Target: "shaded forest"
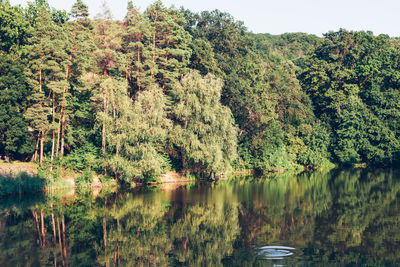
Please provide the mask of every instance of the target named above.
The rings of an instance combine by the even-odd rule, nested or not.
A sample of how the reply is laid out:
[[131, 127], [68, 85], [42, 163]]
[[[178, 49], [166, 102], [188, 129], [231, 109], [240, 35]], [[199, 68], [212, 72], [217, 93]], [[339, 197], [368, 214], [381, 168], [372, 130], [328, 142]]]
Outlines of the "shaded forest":
[[195, 13], [183, 8], [166, 7], [160, 0], [140, 12], [130, 1], [123, 21], [114, 20], [105, 2], [101, 13], [90, 19], [88, 9], [84, 2], [77, 0], [69, 12], [50, 7], [46, 0], [35, 0], [24, 7], [11, 5], [8, 0], [0, 0], [0, 153], [4, 160], [35, 161], [48, 171], [66, 167], [81, 173], [87, 170], [115, 177], [122, 181], [153, 181], [168, 170], [200, 178], [215, 178], [235, 170], [249, 170], [266, 171], [304, 167], [312, 168], [333, 163], [343, 165], [364, 163], [368, 164], [389, 165], [400, 159], [400, 40], [384, 35], [375, 36], [372, 32], [353, 32], [342, 29], [324, 34], [323, 38], [303, 33], [288, 33], [280, 35], [250, 33], [243, 23], [218, 10]]

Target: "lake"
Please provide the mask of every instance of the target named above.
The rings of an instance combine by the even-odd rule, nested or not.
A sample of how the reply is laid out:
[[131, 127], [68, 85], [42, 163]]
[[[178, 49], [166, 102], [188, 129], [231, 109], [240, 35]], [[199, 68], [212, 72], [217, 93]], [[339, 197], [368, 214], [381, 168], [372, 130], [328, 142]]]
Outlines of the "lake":
[[17, 196], [0, 199], [0, 266], [229, 266], [306, 266], [310, 265], [325, 266], [398, 266], [400, 262], [400, 169], [333, 169], [296, 174], [286, 173], [257, 178], [249, 176], [213, 183], [192, 183], [181, 185], [168, 184], [161, 187], [139, 188], [120, 191], [115, 189], [93, 190], [78, 190], [74, 194], [63, 192]]

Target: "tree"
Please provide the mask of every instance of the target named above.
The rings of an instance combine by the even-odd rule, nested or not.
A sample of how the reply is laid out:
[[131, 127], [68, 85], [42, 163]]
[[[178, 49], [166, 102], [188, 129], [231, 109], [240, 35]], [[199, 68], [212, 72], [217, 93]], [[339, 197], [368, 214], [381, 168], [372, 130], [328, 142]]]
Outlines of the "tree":
[[205, 75], [211, 73], [219, 77], [223, 76], [222, 75], [221, 71], [218, 66], [212, 47], [209, 41], [202, 39], [194, 39], [191, 44], [192, 54], [190, 61], [189, 68], [199, 71], [201, 75]]
[[193, 71], [183, 77], [181, 81], [175, 84], [171, 92], [171, 96], [173, 100], [171, 115], [175, 123], [173, 131], [171, 134], [172, 143], [179, 152], [183, 170], [195, 173], [200, 177], [204, 177], [213, 178], [230, 170], [232, 162], [236, 159], [237, 155], [236, 147], [237, 141], [237, 129], [234, 125], [234, 121], [232, 117], [231, 111], [220, 103], [222, 85], [222, 81], [210, 74], [204, 77], [197, 72]]
[[0, 153], [8, 158], [15, 159], [25, 160], [28, 155], [33, 151], [33, 146], [31, 142], [31, 136], [28, 130], [28, 125], [24, 117], [27, 105], [27, 98], [29, 94], [27, 83], [24, 76], [25, 66], [23, 62], [13, 60], [11, 55], [4, 55], [0, 53], [0, 149]]
[[[44, 155], [44, 143], [48, 132], [52, 130], [52, 146], [51, 159], [53, 160], [55, 148], [55, 128], [56, 130], [55, 115], [57, 106], [56, 101], [56, 95], [64, 92], [67, 85], [67, 78], [65, 74], [68, 64], [68, 57], [67, 53], [68, 37], [64, 29], [59, 25], [52, 21], [49, 10], [43, 5], [38, 5], [38, 16], [35, 20], [33, 35], [30, 41], [29, 67], [27, 70], [27, 76], [29, 84], [34, 92], [31, 97], [31, 105], [28, 109], [25, 117], [31, 121], [31, 126], [37, 131], [38, 141], [40, 138], [40, 156], [39, 161], [42, 162]], [[50, 123], [48, 116], [52, 118]], [[65, 94], [62, 99], [65, 101]], [[49, 97], [44, 94], [48, 93]], [[50, 95], [53, 97], [49, 100]]]
[[24, 47], [27, 43], [31, 30], [28, 23], [25, 19], [23, 10], [18, 7], [14, 7], [10, 5], [9, 1], [2, 0], [0, 3], [0, 149], [0, 153], [8, 159], [16, 159], [25, 160], [29, 154], [33, 151], [31, 136], [28, 130], [28, 126], [24, 116], [27, 106], [27, 99], [30, 93], [24, 74], [26, 62], [21, 58], [25, 53]]
[[64, 146], [68, 147], [69, 153], [76, 148], [81, 150], [83, 145], [89, 148], [94, 145], [91, 143], [94, 135], [93, 128], [95, 119], [95, 115], [90, 111], [91, 107], [90, 97], [92, 96], [91, 88], [87, 88], [82, 78], [86, 73], [96, 71], [96, 59], [93, 55], [96, 48], [94, 40], [93, 23], [88, 17], [88, 8], [82, 1], [78, 0], [71, 9], [70, 16], [73, 20], [64, 25], [70, 33], [69, 58], [69, 63], [66, 74], [69, 86], [65, 88], [65, 103], [61, 107], [61, 118], [59, 126], [59, 131], [61, 131], [61, 157], [64, 153]]
[[0, 3], [0, 50], [9, 53], [15, 53], [16, 58], [21, 56], [21, 52], [23, 52], [23, 46], [25, 45], [30, 34], [30, 30], [28, 22], [24, 17], [25, 14], [21, 8], [15, 6], [11, 6], [8, 0], [1, 0]]
[[82, 20], [86, 21], [87, 20], [89, 16], [88, 7], [86, 4], [84, 4], [82, 0], [77, 0], [71, 9], [70, 16], [75, 20]]
[[191, 35], [184, 29], [183, 25], [185, 20], [177, 10], [171, 8], [169, 9], [164, 6], [161, 1], [157, 1], [146, 9], [145, 16], [149, 19], [152, 30], [152, 38], [151, 59], [150, 74], [152, 78], [156, 80], [163, 89], [170, 89], [171, 85], [186, 73], [191, 53], [189, 45], [191, 41]]
[[120, 52], [122, 40], [122, 31], [120, 23], [112, 21], [112, 14], [104, 0], [102, 8], [102, 12], [96, 16], [95, 33], [95, 42], [97, 49], [94, 54], [97, 59], [97, 66], [102, 74], [105, 76], [109, 75], [109, 72], [117, 68], [119, 64]]
[[123, 87], [121, 81], [119, 86], [110, 80], [107, 80], [102, 84], [115, 92], [108, 94], [112, 96], [110, 103], [114, 108], [110, 109], [108, 114], [105, 119], [110, 126], [107, 135], [107, 141], [109, 145], [108, 151], [112, 153], [108, 161], [110, 168], [119, 178], [128, 182], [134, 181], [147, 182], [156, 180], [163, 172], [163, 167], [166, 166], [166, 158], [163, 154], [162, 147], [166, 140], [170, 122], [166, 116], [166, 98], [161, 89], [156, 85], [151, 86], [148, 90], [138, 93], [134, 104], [126, 93], [126, 83]]
[[[120, 24], [113, 21], [111, 12], [104, 1], [102, 7], [103, 9], [101, 14], [98, 14], [95, 29], [95, 38], [96, 50], [94, 51], [94, 55], [97, 60], [97, 69], [94, 69], [94, 72], [103, 75], [105, 79], [111, 72], [117, 70], [119, 64], [121, 44], [122, 41], [121, 36], [122, 33]], [[103, 124], [101, 133], [102, 139], [102, 151], [104, 157], [106, 154], [106, 125]], [[107, 90], [102, 92], [103, 106], [103, 112], [107, 113], [108, 99]]]
[[152, 81], [151, 72], [152, 58], [150, 57], [152, 46], [152, 28], [149, 19], [132, 6], [128, 9], [128, 13], [124, 21], [124, 32], [122, 49], [125, 55], [126, 62], [125, 67], [126, 78], [129, 82], [130, 88], [130, 94], [133, 96], [135, 92], [137, 92], [147, 88]]

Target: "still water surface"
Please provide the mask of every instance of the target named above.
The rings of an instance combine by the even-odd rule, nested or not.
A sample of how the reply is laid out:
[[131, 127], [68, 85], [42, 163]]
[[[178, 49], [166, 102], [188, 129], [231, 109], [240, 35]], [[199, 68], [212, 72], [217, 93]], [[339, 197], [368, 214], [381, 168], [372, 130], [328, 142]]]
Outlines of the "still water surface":
[[160, 188], [143, 188], [120, 192], [110, 189], [97, 192], [80, 190], [73, 195], [59, 192], [45, 195], [17, 196], [0, 199], [0, 266], [113, 266], [310, 266], [400, 266], [400, 169], [379, 169], [375, 170], [351, 169], [341, 170], [319, 171], [297, 175], [287, 173], [263, 178], [243, 177], [228, 181], [202, 184], [170, 185]]

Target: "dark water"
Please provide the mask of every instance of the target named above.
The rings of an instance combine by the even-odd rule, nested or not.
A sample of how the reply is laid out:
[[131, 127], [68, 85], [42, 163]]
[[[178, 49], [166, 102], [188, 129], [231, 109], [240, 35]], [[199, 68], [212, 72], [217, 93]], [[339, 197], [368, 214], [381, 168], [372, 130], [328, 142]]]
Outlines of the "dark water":
[[223, 181], [211, 184], [192, 184], [116, 192], [110, 190], [98, 192], [79, 191], [74, 195], [55, 194], [14, 197], [0, 200], [0, 266], [56, 266], [84, 266], [223, 266], [400, 266], [400, 169], [381, 169], [373, 170], [353, 169], [322, 171], [297, 175], [285, 174], [263, 178], [242, 177], [231, 181]]

